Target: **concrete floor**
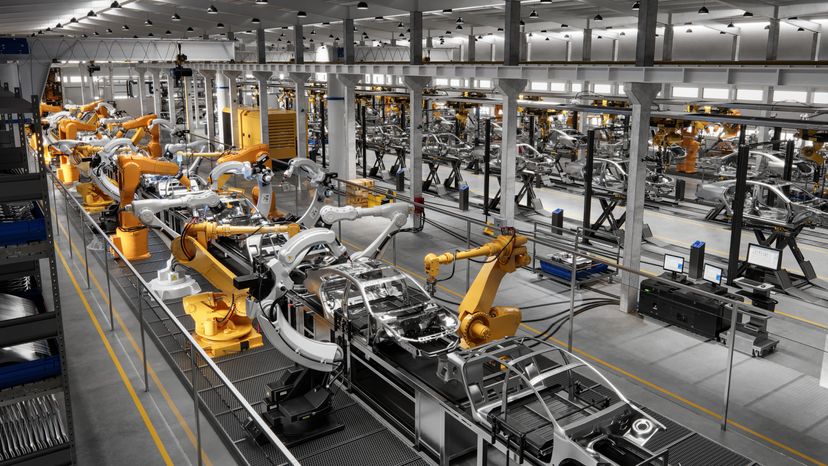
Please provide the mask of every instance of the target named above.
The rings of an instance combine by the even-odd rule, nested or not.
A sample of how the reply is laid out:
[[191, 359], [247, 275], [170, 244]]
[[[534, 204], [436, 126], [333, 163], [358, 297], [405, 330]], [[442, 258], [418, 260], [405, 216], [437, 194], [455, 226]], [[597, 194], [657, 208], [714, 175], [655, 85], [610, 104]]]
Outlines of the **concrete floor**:
[[[56, 247], [73, 415], [77, 449], [77, 465], [167, 464], [186, 465], [197, 464], [193, 400], [150, 340], [146, 342], [150, 384], [148, 392], [144, 392], [140, 329], [139, 322], [113, 287], [113, 312], [116, 330], [110, 331], [105, 272], [92, 254], [103, 254], [101, 249], [89, 248], [90, 280], [91, 286], [87, 289], [81, 234], [76, 226], [77, 215], [73, 213], [69, 223], [64, 215], [63, 200], [57, 195]], [[236, 463], [202, 416], [200, 424], [203, 451], [202, 458], [205, 465], [227, 465]], [[72, 258], [67, 228], [71, 228]]]

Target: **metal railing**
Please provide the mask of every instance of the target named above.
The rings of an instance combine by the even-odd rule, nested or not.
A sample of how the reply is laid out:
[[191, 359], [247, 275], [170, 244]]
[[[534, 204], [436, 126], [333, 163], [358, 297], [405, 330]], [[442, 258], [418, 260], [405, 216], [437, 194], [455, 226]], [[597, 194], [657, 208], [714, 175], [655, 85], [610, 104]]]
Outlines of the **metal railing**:
[[[132, 263], [125, 258], [123, 254], [76, 198], [64, 187], [51, 170], [47, 170], [53, 185], [53, 203], [57, 217], [57, 190], [63, 195], [66, 218], [66, 230], [70, 247], [70, 258], [75, 259], [72, 253], [70, 208], [80, 217], [83, 241], [84, 261], [87, 288], [90, 288], [90, 281], [88, 257], [88, 243], [85, 230], [89, 230], [93, 237], [103, 242], [103, 262], [105, 267], [107, 300], [109, 307], [110, 331], [114, 331], [113, 310], [109, 261], [113, 259], [109, 254], [114, 254], [116, 260], [120, 260], [121, 268], [129, 273], [131, 282], [138, 288], [137, 312], [140, 324], [144, 390], [149, 391], [147, 354], [145, 339], [147, 321], [143, 301], [145, 295], [153, 307], [162, 310], [162, 318], [173, 325], [173, 331], [184, 338], [184, 353], [189, 354], [193, 405], [196, 430], [196, 450], [197, 464], [202, 465], [202, 440], [200, 424], [200, 410], [203, 402], [199, 393], [198, 374], [207, 380], [204, 370], [213, 375], [225, 388], [267, 440], [284, 458], [271, 458], [263, 449], [263, 453], [273, 465], [287, 462], [293, 465], [299, 465], [298, 461], [231, 381], [198, 343], [180, 320], [143, 278]], [[188, 370], [182, 366], [182, 371]]]

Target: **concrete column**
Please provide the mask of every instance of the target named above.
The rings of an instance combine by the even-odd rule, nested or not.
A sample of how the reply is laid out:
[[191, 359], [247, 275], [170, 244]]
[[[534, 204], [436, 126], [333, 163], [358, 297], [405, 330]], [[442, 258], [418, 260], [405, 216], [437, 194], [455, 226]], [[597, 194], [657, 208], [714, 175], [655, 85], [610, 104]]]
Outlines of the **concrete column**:
[[[409, 158], [407, 162], [407, 171], [410, 179], [409, 196], [412, 200], [422, 197], [423, 169], [422, 149], [423, 129], [423, 90], [431, 78], [420, 76], [404, 76], [404, 82], [409, 91], [409, 100], [410, 104], [409, 111], [410, 120], [409, 131]], [[422, 220], [421, 215], [414, 215], [414, 227], [420, 227]]]
[[476, 39], [473, 33], [468, 35], [467, 44], [467, 51], [466, 62], [472, 62], [476, 61]]
[[238, 88], [236, 80], [241, 73], [238, 71], [223, 71], [223, 72], [227, 80], [228, 95], [227, 93], [227, 105], [230, 110], [232, 141], [232, 146], [240, 147], [241, 140], [240, 129], [238, 125], [238, 113], [239, 101]]
[[582, 54], [581, 60], [585, 62], [591, 61], [592, 43], [592, 30], [589, 23], [589, 20], [587, 20], [587, 26], [583, 31]]
[[362, 75], [350, 74], [339, 74], [338, 78], [343, 88], [344, 93], [345, 119], [345, 141], [350, 163], [350, 168], [354, 170], [354, 176], [356, 176], [356, 104], [355, 85], [362, 79]]
[[175, 80], [172, 72], [168, 71], [167, 74], [168, 102], [169, 120], [173, 125], [177, 125], [177, 112], [175, 94]]
[[329, 74], [327, 99], [328, 103], [328, 122], [329, 158], [331, 170], [337, 173], [341, 179], [356, 179], [356, 153], [348, 144], [346, 120], [346, 86], [340, 81], [340, 75]]
[[766, 52], [766, 60], [777, 60], [778, 56], [779, 38], [780, 31], [779, 8], [778, 6], [774, 6], [773, 16], [769, 20], [769, 25]]
[[295, 49], [294, 60], [296, 64], [304, 64], [304, 46], [303, 31], [303, 27], [301, 23], [297, 22], [294, 26], [294, 41]]
[[137, 77], [138, 85], [138, 96], [140, 107], [141, 116], [148, 113], [145, 107], [145, 83], [146, 69], [142, 68], [136, 68]]
[[266, 51], [265, 32], [263, 26], [260, 24], [256, 31], [257, 55], [257, 61], [260, 65], [266, 63]]
[[410, 57], [409, 62], [413, 65], [422, 65], [423, 28], [422, 13], [421, 11], [411, 11], [409, 15], [410, 29], [410, 43], [409, 47], [410, 51]]
[[619, 55], [619, 46], [620, 42], [619, 39], [613, 39], [612, 42], [612, 60], [614, 61], [618, 61]]
[[572, 41], [570, 40], [566, 40], [565, 45], [566, 49], [565, 54], [565, 59], [567, 62], [572, 61]]
[[489, 44], [490, 48], [490, 61], [495, 62], [496, 60], [496, 48], [494, 43], [493, 42]]
[[192, 90], [192, 84], [191, 86], [192, 77], [183, 77], [181, 82], [182, 86], [182, 94], [183, 98], [182, 100], [184, 112], [184, 123], [187, 130], [191, 132], [195, 130], [193, 119]]
[[83, 69], [82, 73], [84, 73], [87, 77], [88, 81], [87, 82], [89, 90], [90, 96], [90, 100], [94, 100], [93, 101], [97, 99], [97, 95], [95, 91], [94, 81], [93, 76], [89, 73], [88, 69]]
[[216, 138], [216, 132], [215, 128], [216, 124], [214, 99], [213, 96], [216, 73], [214, 70], [200, 70], [200, 74], [204, 77], [205, 101], [206, 113], [205, 117], [206, 123], [206, 133], [211, 149]]
[[504, 53], [503, 64], [506, 66], [516, 66], [520, 64], [520, 45], [521, 41], [520, 12], [520, 0], [505, 0], [504, 21]]
[[107, 100], [114, 101], [115, 90], [113, 72], [113, 66], [108, 66], [108, 91]]
[[674, 26], [672, 23], [672, 14], [668, 14], [668, 18], [667, 23], [664, 28], [664, 33], [662, 53], [662, 61], [672, 61], [673, 59]]
[[739, 61], [740, 57], [741, 35], [734, 35], [732, 39], [731, 54], [731, 61]]
[[343, 22], [343, 37], [344, 59], [344, 64], [353, 64], [355, 60], [354, 39], [354, 20], [350, 18], [346, 18]]
[[813, 62], [819, 60], [821, 37], [821, 32], [817, 31], [818, 32], [813, 32], [812, 36], [812, 40], [810, 57]]
[[216, 96], [216, 111], [218, 115], [217, 122], [216, 134], [219, 142], [223, 144], [227, 142], [229, 135], [225, 135], [225, 130], [223, 122], [224, 116], [224, 108], [228, 107], [229, 103], [229, 90], [228, 81], [226, 77], [223, 73], [219, 72], [215, 74]]
[[307, 126], [308, 104], [308, 99], [306, 91], [306, 81], [310, 78], [310, 73], [298, 73], [294, 72], [289, 74], [290, 79], [295, 83], [295, 101], [294, 110], [296, 114], [297, 148], [297, 158], [308, 158], [308, 141]]
[[[623, 266], [635, 270], [641, 269], [641, 249], [644, 219], [645, 184], [647, 171], [645, 159], [649, 149], [649, 145], [651, 105], [661, 87], [657, 84], [647, 83], [628, 83], [625, 88], [632, 102], [631, 123], [631, 140], [627, 189], [625, 231], [624, 235]], [[638, 275], [621, 271], [621, 312], [632, 313], [637, 311], [640, 278]]]
[[527, 81], [523, 79], [498, 79], [497, 86], [503, 97], [502, 139], [501, 146], [501, 168], [500, 183], [501, 187], [500, 208], [500, 214], [506, 226], [515, 226], [516, 169], [517, 151], [517, 121], [519, 117], [517, 111], [517, 101], [519, 93], [525, 88]]
[[269, 118], [268, 85], [268, 81], [273, 72], [267, 71], [253, 71], [252, 73], [257, 81], [259, 89], [259, 97], [258, 102], [259, 106], [261, 143], [269, 145]]
[[162, 104], [162, 100], [160, 80], [160, 70], [157, 68], [151, 68], [147, 71], [149, 71], [151, 79], [153, 90], [153, 112], [157, 117], [161, 118]]
[[85, 77], [85, 71], [82, 66], [81, 64], [78, 69], [80, 78], [80, 84], [81, 102], [78, 103], [82, 105], [86, 103], [86, 93], [84, 75]]
[[530, 60], [530, 45], [528, 35], [521, 30], [520, 37], [520, 61], [525, 62]]

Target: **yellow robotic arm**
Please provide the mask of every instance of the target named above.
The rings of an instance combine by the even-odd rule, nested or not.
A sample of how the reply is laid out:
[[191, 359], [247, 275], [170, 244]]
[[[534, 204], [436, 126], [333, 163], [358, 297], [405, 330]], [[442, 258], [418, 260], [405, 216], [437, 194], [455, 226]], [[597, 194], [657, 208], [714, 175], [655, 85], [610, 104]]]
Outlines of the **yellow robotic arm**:
[[517, 307], [492, 306], [501, 281], [506, 274], [514, 272], [518, 268], [526, 265], [531, 261], [525, 246], [528, 240], [524, 235], [501, 235], [491, 242], [474, 249], [454, 253], [428, 254], [424, 259], [428, 287], [432, 292], [436, 284], [441, 265], [449, 264], [460, 259], [469, 259], [480, 257], [488, 257], [461, 303], [458, 310], [460, 323], [459, 333], [462, 339], [461, 345], [467, 349], [508, 336], [514, 335], [520, 325], [521, 317], [520, 311]]
[[179, 166], [173, 162], [161, 160], [135, 155], [120, 155], [117, 162], [119, 171], [118, 176], [121, 209], [118, 214], [118, 227], [112, 239], [127, 260], [139, 260], [149, 258], [148, 243], [148, 233], [147, 228], [131, 211], [126, 211], [123, 207], [132, 203], [143, 174], [167, 175], [171, 176], [179, 174]]
[[245, 148], [238, 151], [229, 153], [221, 157], [217, 161], [218, 164], [231, 161], [248, 162], [252, 164], [257, 162], [262, 156], [268, 156], [268, 168], [271, 168], [269, 157], [269, 147], [265, 144], [257, 144]]

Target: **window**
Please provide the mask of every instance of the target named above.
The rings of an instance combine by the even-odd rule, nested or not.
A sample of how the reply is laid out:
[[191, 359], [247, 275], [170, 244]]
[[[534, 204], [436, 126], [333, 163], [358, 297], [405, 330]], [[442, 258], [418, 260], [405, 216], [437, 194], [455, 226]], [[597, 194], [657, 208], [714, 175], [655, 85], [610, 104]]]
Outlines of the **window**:
[[327, 82], [327, 73], [316, 73], [315, 76], [315, 80], [319, 82]]
[[764, 96], [764, 92], [760, 89], [737, 89], [737, 100], [748, 101], [759, 101], [763, 100]]
[[461, 79], [451, 79], [450, 82], [450, 86], [455, 87], [461, 87], [463, 84]]
[[618, 94], [621, 95], [625, 95], [625, 87], [623, 84], [619, 84], [618, 87]]
[[553, 82], [549, 83], [549, 90], [553, 92], [565, 92], [566, 88], [566, 83], [562, 82]]
[[805, 103], [807, 99], [807, 92], [803, 91], [791, 91], [773, 90], [773, 102], [794, 102]]
[[813, 103], [820, 104], [828, 104], [828, 92], [814, 92], [813, 97]]
[[729, 90], [725, 88], [703, 88], [703, 97], [707, 99], [729, 99]]
[[435, 85], [438, 86], [447, 86], [448, 84], [448, 79], [441, 78], [437, 78], [436, 80], [435, 78]]
[[608, 94], [612, 93], [612, 86], [609, 84], [595, 84], [593, 87], [593, 92], [600, 94]]
[[577, 93], [582, 91], [583, 87], [584, 86], [580, 83], [572, 83], [571, 88], [571, 92]]
[[533, 81], [532, 83], [531, 81], [530, 89], [533, 91], [545, 91], [549, 88], [546, 86], [548, 86], [546, 82], [537, 82]]
[[385, 76], [381, 74], [377, 74], [373, 75], [373, 84], [381, 84], [379, 85], [385, 84]]
[[477, 83], [477, 87], [482, 88], [490, 88], [492, 87], [492, 83], [491, 80], [478, 80]]
[[694, 87], [674, 87], [672, 90], [672, 97], [693, 98], [698, 98], [699, 89]]
[[369, 84], [372, 82], [371, 79], [371, 75], [369, 74], [365, 74], [363, 82], [367, 84]]

